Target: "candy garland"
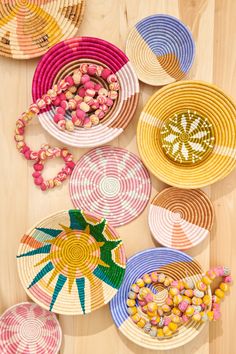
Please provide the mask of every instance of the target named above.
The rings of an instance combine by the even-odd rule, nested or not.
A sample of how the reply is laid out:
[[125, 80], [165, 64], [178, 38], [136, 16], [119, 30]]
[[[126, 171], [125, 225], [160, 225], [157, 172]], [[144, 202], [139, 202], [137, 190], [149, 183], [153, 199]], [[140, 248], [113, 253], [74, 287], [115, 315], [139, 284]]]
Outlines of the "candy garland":
[[[144, 274], [143, 277], [138, 279], [135, 284], [132, 284], [128, 295], [127, 304], [127, 311], [135, 324], [142, 329], [152, 337], [156, 337], [160, 338], [170, 336], [175, 333], [180, 325], [187, 323], [191, 319], [197, 322], [204, 322], [220, 319], [220, 303], [228, 289], [232, 280], [229, 269], [225, 267], [217, 267], [206, 272], [196, 284], [190, 279], [186, 280], [174, 280], [162, 273], [153, 272], [150, 274]], [[155, 300], [155, 295], [147, 286], [153, 283], [160, 284], [167, 289], [168, 295], [163, 305], [159, 306]], [[216, 277], [222, 277], [223, 281], [216, 290], [212, 298], [207, 293], [208, 287]], [[140, 312], [136, 306], [136, 300], [141, 310]], [[141, 311], [146, 315], [143, 318], [140, 313]]]
[[[34, 116], [40, 112], [40, 110], [44, 109], [52, 103], [54, 97], [56, 97], [57, 93], [64, 91], [68, 88], [69, 84], [66, 80], [61, 80], [58, 85], [54, 85], [53, 89], [48, 91], [48, 93], [41, 98], [36, 101], [36, 103], [32, 103], [27, 111], [23, 113], [20, 117], [16, 122], [16, 126], [14, 138], [15, 138], [16, 144], [17, 149], [22, 153], [27, 160], [31, 160], [35, 161], [34, 168], [33, 178], [36, 185], [40, 186], [42, 191], [53, 188], [59, 185], [70, 176], [75, 165], [72, 154], [65, 148], [50, 147], [50, 146], [46, 144], [42, 145], [40, 151], [32, 151], [25, 141], [24, 136], [25, 129]], [[47, 181], [44, 180], [41, 174], [45, 164], [46, 160], [56, 157], [61, 157], [65, 162], [65, 167], [58, 173], [56, 177]]]
[[[59, 185], [70, 176], [75, 165], [72, 155], [66, 148], [53, 148], [46, 144], [43, 145], [39, 151], [32, 151], [25, 141], [24, 136], [25, 128], [32, 119], [34, 115], [39, 113], [48, 106], [53, 105], [57, 107], [54, 117], [54, 121], [61, 130], [73, 131], [75, 126], [89, 128], [93, 125], [97, 125], [105, 116], [112, 106], [118, 96], [119, 84], [116, 75], [112, 73], [110, 69], [98, 65], [85, 63], [80, 65], [79, 69], [75, 70], [72, 76], [68, 76], [62, 80], [34, 103], [32, 103], [27, 111], [22, 114], [16, 123], [15, 138], [17, 149], [24, 155], [27, 160], [35, 160], [33, 177], [35, 184], [39, 186], [44, 191]], [[65, 167], [52, 179], [45, 181], [41, 174], [46, 160], [55, 157], [61, 157], [65, 162]], [[108, 83], [110, 92], [100, 84], [91, 81], [91, 76], [95, 76], [100, 77]], [[65, 115], [68, 110], [71, 112], [72, 120], [66, 120]]]

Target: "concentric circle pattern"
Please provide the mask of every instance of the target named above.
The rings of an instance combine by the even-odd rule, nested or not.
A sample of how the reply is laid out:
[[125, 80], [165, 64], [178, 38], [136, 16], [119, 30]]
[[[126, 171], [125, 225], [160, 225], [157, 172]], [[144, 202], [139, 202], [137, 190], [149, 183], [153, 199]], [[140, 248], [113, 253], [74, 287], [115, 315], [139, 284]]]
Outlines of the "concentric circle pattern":
[[[108, 143], [122, 133], [131, 120], [138, 104], [139, 89], [139, 85], [137, 77], [126, 55], [118, 48], [112, 44], [101, 39], [90, 37], [79, 37], [67, 40], [56, 45], [47, 52], [39, 63], [34, 75], [32, 93], [34, 101], [39, 98], [44, 94], [56, 83], [61, 79], [70, 74], [82, 63], [95, 63], [111, 69], [114, 74], [116, 74], [120, 85], [119, 97], [115, 105], [100, 124], [89, 129], [78, 127], [72, 132], [60, 130], [57, 125], [53, 120], [54, 113], [54, 109], [52, 108], [38, 115], [40, 121], [42, 125], [49, 133], [62, 142], [75, 147], [93, 147]], [[71, 119], [68, 115], [66, 119]]]
[[[139, 120], [137, 132], [137, 139], [139, 151], [142, 159], [149, 170], [158, 178], [169, 185], [181, 188], [199, 188], [213, 183], [224, 178], [235, 168], [236, 156], [236, 106], [228, 96], [216, 86], [200, 81], [184, 81], [171, 84], [155, 93], [149, 100], [143, 109]], [[197, 116], [207, 118], [212, 132], [208, 134], [209, 140], [203, 144], [209, 143], [209, 147], [203, 147], [207, 151], [202, 160], [196, 159], [199, 163], [177, 163], [167, 155], [163, 148], [161, 130], [166, 121], [170, 118], [188, 111], [193, 112], [197, 112]], [[176, 134], [170, 138], [176, 139]], [[198, 149], [202, 149], [202, 144], [200, 144]], [[210, 137], [214, 137], [213, 142]], [[203, 133], [202, 129], [199, 133]]]
[[67, 38], [73, 37], [77, 32], [84, 14], [85, 0], [4, 0], [0, 2], [0, 54], [7, 57], [11, 57], [17, 59], [27, 59], [37, 57], [42, 55], [51, 47], [60, 41]]
[[75, 167], [70, 180], [70, 193], [72, 201], [75, 207], [90, 210], [90, 211], [103, 216], [114, 226], [120, 226], [129, 222], [138, 216], [146, 206], [150, 197], [151, 185], [149, 174], [145, 167], [137, 156], [127, 150], [120, 148], [108, 146], [104, 146], [90, 151], [81, 158]]
[[1, 354], [57, 354], [60, 348], [62, 339], [62, 332], [58, 321], [55, 315], [44, 309], [42, 309], [39, 305], [32, 303], [26, 302], [15, 305], [4, 312], [0, 318], [0, 350]]
[[156, 195], [152, 201], [149, 210], [149, 214], [148, 218], [150, 229], [153, 235], [158, 242], [167, 247], [178, 249], [188, 249], [202, 242], [209, 234], [211, 230], [214, 216], [213, 205], [205, 193], [199, 190], [187, 190], [171, 187], [164, 190]]
[[[166, 275], [171, 277], [176, 280], [190, 278], [196, 283], [201, 277], [203, 271], [198, 263], [185, 253], [176, 250], [165, 248], [156, 248], [152, 249], [148, 249], [133, 256], [128, 260], [124, 280], [117, 294], [112, 300], [110, 304], [111, 314], [116, 325], [119, 329], [128, 339], [145, 348], [157, 350], [168, 350], [176, 348], [187, 343], [197, 336], [204, 326], [204, 324], [191, 321], [184, 326], [180, 327], [177, 333], [169, 338], [157, 339], [159, 338], [153, 338], [137, 326], [128, 315], [126, 302], [131, 284], [135, 283], [137, 279], [141, 277], [146, 273], [150, 273], [154, 271], [162, 272]], [[162, 289], [159, 289], [158, 301], [162, 303], [166, 294]], [[208, 287], [208, 294], [211, 295], [211, 291]], [[155, 291], [154, 286], [151, 291]]]
[[70, 210], [57, 213], [41, 221], [22, 238], [17, 258], [18, 264], [18, 270], [22, 284], [27, 293], [32, 299], [43, 307], [60, 314], [75, 315], [88, 313], [108, 303], [115, 294], [122, 282], [125, 271], [126, 259], [122, 242], [115, 231], [105, 220], [93, 214], [79, 210]]
[[147, 17], [138, 22], [131, 31], [128, 37], [126, 47], [126, 53], [134, 66], [140, 80], [148, 84], [157, 86], [169, 84], [186, 76], [192, 65], [194, 59], [195, 49], [194, 41], [188, 28], [180, 21], [176, 18], [168, 15], [160, 14], [155, 14]]

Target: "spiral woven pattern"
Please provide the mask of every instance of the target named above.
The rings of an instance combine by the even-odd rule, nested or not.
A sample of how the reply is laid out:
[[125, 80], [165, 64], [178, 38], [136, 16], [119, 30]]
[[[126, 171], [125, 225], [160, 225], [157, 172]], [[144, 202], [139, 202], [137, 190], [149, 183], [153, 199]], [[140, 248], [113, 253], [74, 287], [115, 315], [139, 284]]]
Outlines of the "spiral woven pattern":
[[[61, 131], [53, 120], [54, 110], [53, 108], [39, 114], [39, 119], [42, 125], [49, 133], [62, 142], [75, 147], [93, 147], [104, 144], [109, 142], [121, 134], [132, 119], [138, 103], [139, 89], [138, 79], [126, 55], [118, 48], [112, 44], [101, 39], [90, 37], [79, 37], [67, 40], [56, 45], [47, 52], [39, 63], [34, 75], [32, 92], [34, 101], [39, 98], [49, 90], [53, 85], [61, 79], [70, 74], [82, 63], [95, 63], [111, 69], [114, 74], [116, 74], [120, 85], [119, 96], [112, 108], [100, 124], [89, 129], [78, 127], [72, 132], [66, 131]], [[106, 82], [101, 80], [104, 87]], [[72, 119], [68, 114], [67, 119]]]
[[43, 307], [57, 313], [69, 315], [76, 315], [88, 313], [108, 303], [116, 293], [123, 279], [125, 271], [126, 259], [123, 245], [116, 232], [105, 220], [93, 214], [79, 210], [70, 210], [57, 213], [43, 220], [30, 230], [21, 240], [17, 258], [18, 270], [22, 284], [28, 295], [36, 302]]
[[77, 32], [84, 14], [85, 0], [4, 0], [0, 2], [0, 54], [4, 56], [19, 59], [27, 59], [37, 57], [42, 55], [51, 47], [60, 41], [74, 36]]
[[99, 215], [103, 215], [113, 226], [120, 226], [129, 222], [138, 216], [146, 206], [150, 197], [151, 187], [150, 177], [148, 172], [138, 157], [125, 149], [109, 146], [94, 149], [83, 156], [76, 165], [70, 180], [70, 193], [72, 201], [75, 207], [89, 210]]
[[[166, 275], [171, 277], [176, 280], [190, 278], [192, 279], [194, 283], [201, 279], [201, 275], [203, 272], [200, 265], [188, 255], [182, 252], [176, 250], [165, 248], [155, 248], [143, 251], [136, 254], [129, 259], [127, 263], [126, 273], [122, 284], [117, 294], [112, 300], [110, 304], [111, 314], [116, 325], [125, 336], [136, 344], [149, 349], [160, 350], [167, 350], [176, 348], [187, 343], [197, 336], [204, 326], [204, 324], [190, 321], [185, 325], [180, 327], [177, 333], [169, 338], [164, 338], [160, 340], [157, 338], [153, 338], [137, 326], [128, 315], [126, 302], [131, 284], [135, 283], [137, 279], [141, 277], [146, 273], [150, 273], [154, 271], [162, 272]], [[157, 289], [160, 302], [161, 304], [165, 300], [166, 294], [165, 289]], [[208, 294], [211, 295], [211, 291], [208, 287]], [[151, 291], [155, 291], [154, 286]]]
[[[181, 188], [199, 188], [213, 183], [224, 178], [235, 168], [236, 156], [236, 106], [228, 96], [216, 86], [200, 81], [186, 81], [172, 84], [155, 93], [149, 100], [142, 111], [139, 121], [137, 131], [137, 139], [139, 151], [142, 159], [146, 166], [157, 178], [170, 185]], [[196, 111], [199, 116], [207, 118], [214, 135], [213, 145], [204, 157], [196, 163], [186, 164], [173, 161], [165, 152], [162, 145], [161, 130], [163, 126], [170, 118], [188, 111], [192, 112]]]
[[195, 53], [195, 45], [190, 31], [183, 23], [176, 18], [168, 15], [160, 14], [145, 17], [135, 25], [128, 36], [126, 47], [126, 53], [134, 66], [140, 80], [151, 85], [165, 85], [181, 79], [186, 76], [192, 65]]
[[42, 309], [39, 305], [32, 303], [26, 302], [15, 305], [4, 312], [0, 318], [0, 350], [1, 354], [57, 354], [60, 348], [62, 339], [62, 332], [58, 321], [55, 315], [44, 309]]
[[209, 234], [211, 230], [214, 216], [213, 205], [205, 193], [200, 190], [187, 190], [171, 187], [164, 190], [156, 195], [152, 201], [149, 210], [149, 214], [148, 218], [150, 229], [153, 235], [158, 242], [167, 247], [178, 249], [188, 249], [202, 242]]

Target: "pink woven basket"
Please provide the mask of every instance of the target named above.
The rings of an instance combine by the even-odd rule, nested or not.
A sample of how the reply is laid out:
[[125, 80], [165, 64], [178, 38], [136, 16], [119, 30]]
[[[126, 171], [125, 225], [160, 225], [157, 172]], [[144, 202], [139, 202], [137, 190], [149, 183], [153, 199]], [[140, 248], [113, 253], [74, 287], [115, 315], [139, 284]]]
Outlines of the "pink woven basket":
[[[54, 137], [66, 144], [77, 147], [92, 147], [108, 143], [121, 134], [132, 119], [138, 103], [139, 89], [139, 85], [137, 77], [126, 55], [118, 48], [112, 44], [101, 39], [90, 37], [78, 37], [61, 42], [50, 49], [44, 56], [38, 65], [34, 75], [32, 93], [34, 101], [39, 98], [44, 94], [59, 80], [72, 73], [81, 63], [95, 63], [111, 69], [113, 73], [117, 75], [120, 86], [119, 96], [106, 118], [102, 123], [89, 129], [78, 127], [72, 132], [66, 131], [61, 131], [53, 120], [54, 108], [52, 107], [39, 114], [39, 119], [43, 127]], [[71, 119], [69, 113], [66, 119]]]

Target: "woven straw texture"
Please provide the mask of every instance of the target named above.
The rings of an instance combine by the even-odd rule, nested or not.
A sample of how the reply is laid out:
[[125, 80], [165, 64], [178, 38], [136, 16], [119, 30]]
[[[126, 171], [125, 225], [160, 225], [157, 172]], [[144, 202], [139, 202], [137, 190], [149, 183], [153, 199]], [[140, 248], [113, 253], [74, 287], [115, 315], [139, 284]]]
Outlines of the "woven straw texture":
[[76, 34], [84, 14], [85, 0], [3, 0], [0, 4], [0, 54], [4, 56], [19, 59], [27, 59], [37, 57], [42, 55], [51, 47], [60, 41], [67, 38], [72, 37]]
[[[137, 77], [126, 55], [118, 48], [112, 44], [101, 39], [90, 37], [78, 37], [76, 38], [67, 40], [56, 45], [47, 52], [38, 65], [34, 76], [32, 93], [34, 101], [45, 93], [60, 79], [73, 72], [82, 63], [95, 63], [111, 69], [113, 73], [117, 75], [120, 86], [119, 96], [109, 113], [106, 115], [106, 119], [98, 125], [88, 129], [77, 127], [73, 132], [65, 131], [61, 131], [53, 120], [54, 108], [49, 109], [38, 116], [42, 125], [49, 133], [62, 142], [75, 147], [93, 147], [104, 144], [109, 142], [121, 134], [132, 119], [138, 103], [139, 89], [139, 85]], [[103, 86], [106, 86], [106, 82], [101, 80]], [[69, 113], [66, 118], [71, 119]]]
[[[176, 334], [169, 338], [164, 338], [160, 340], [157, 338], [153, 338], [137, 326], [128, 315], [126, 302], [131, 284], [135, 283], [137, 279], [143, 276], [143, 274], [152, 272], [157, 270], [177, 280], [181, 279], [190, 278], [194, 281], [194, 283], [200, 279], [203, 272], [199, 264], [189, 256], [186, 254], [176, 250], [165, 248], [155, 248], [143, 251], [131, 257], [128, 261], [124, 280], [117, 294], [112, 300], [110, 304], [111, 314], [116, 325], [119, 329], [128, 339], [145, 348], [157, 350], [167, 350], [176, 348], [187, 343], [197, 336], [200, 331], [205, 325], [202, 323], [197, 323], [192, 321], [188, 322], [186, 326], [181, 326]], [[159, 304], [163, 303], [167, 295], [164, 289], [159, 289], [158, 295], [159, 299]], [[211, 291], [209, 287], [209, 295], [211, 295]], [[151, 291], [155, 291], [154, 286]]]
[[156, 195], [152, 201], [149, 210], [148, 222], [149, 222], [150, 229], [155, 239], [164, 246], [182, 250], [190, 248], [200, 243], [208, 236], [212, 228], [214, 212], [212, 203], [203, 191], [199, 190], [188, 190], [172, 187], [165, 189]]
[[62, 339], [62, 332], [58, 321], [55, 315], [44, 309], [43, 309], [38, 305], [33, 303], [25, 302], [13, 306], [5, 311], [0, 318], [0, 350], [1, 354], [57, 354], [60, 348]]
[[150, 197], [151, 189], [151, 183], [148, 171], [138, 157], [132, 153], [124, 149], [110, 146], [100, 147], [89, 152], [82, 157], [74, 168], [70, 181], [70, 193], [72, 201], [75, 207], [85, 209], [103, 216], [114, 226], [120, 226], [129, 222], [138, 216], [146, 206]]
[[70, 210], [57, 213], [43, 220], [30, 230], [21, 240], [17, 258], [18, 270], [22, 284], [28, 295], [43, 307], [60, 314], [75, 315], [88, 313], [108, 303], [115, 294], [122, 282], [125, 271], [126, 259], [122, 242], [115, 231], [106, 221], [92, 214], [78, 210]]
[[[236, 109], [235, 105], [227, 95], [216, 86], [204, 82], [196, 81], [186, 81], [183, 82], [171, 84], [155, 93], [149, 100], [142, 111], [139, 121], [137, 131], [137, 139], [139, 151], [142, 159], [149, 170], [159, 179], [170, 185], [181, 188], [199, 188], [213, 183], [224, 178], [234, 169], [236, 160]], [[187, 164], [173, 161], [166, 153], [162, 145], [161, 131], [164, 125], [168, 120], [176, 115], [180, 115], [189, 111], [195, 112], [206, 119], [210, 123], [212, 131], [214, 130], [214, 138], [213, 142], [209, 139], [208, 143], [213, 145], [212, 150], [205, 154], [203, 159], [195, 163]], [[195, 130], [195, 138], [203, 134], [202, 127], [196, 120], [191, 127]], [[174, 127], [175, 131], [171, 138], [181, 137], [181, 133], [179, 127]], [[185, 147], [186, 145], [186, 139], [191, 142], [192, 137], [189, 130], [185, 132]], [[194, 140], [192, 146], [198, 154], [200, 144], [194, 144]], [[182, 153], [186, 154], [187, 149]]]
[[186, 76], [192, 65], [194, 58], [195, 50], [195, 46], [192, 35], [187, 27], [178, 19], [168, 15], [159, 14], [145, 17], [135, 25], [129, 34], [126, 45], [126, 53], [134, 66], [139, 79], [147, 84], [159, 86], [171, 83], [181, 79]]

